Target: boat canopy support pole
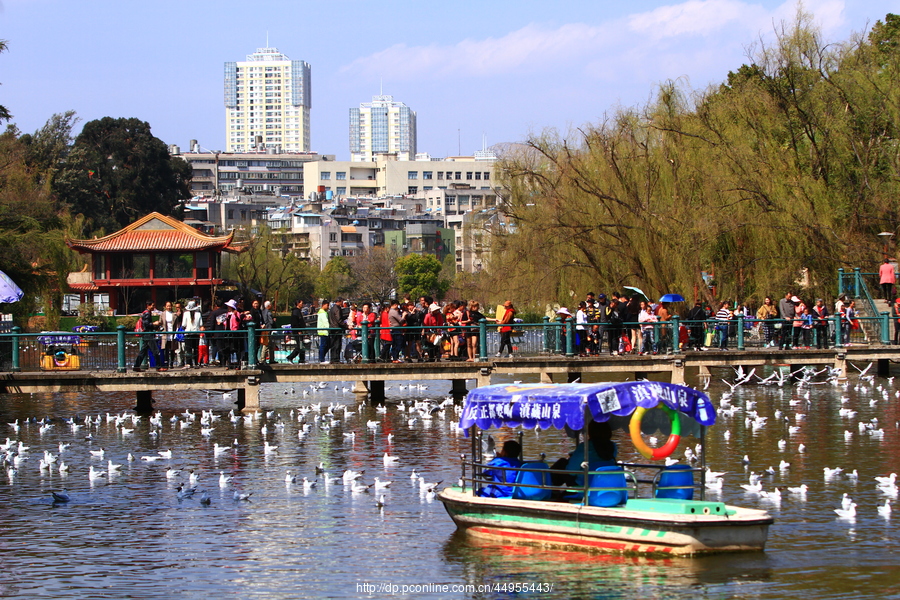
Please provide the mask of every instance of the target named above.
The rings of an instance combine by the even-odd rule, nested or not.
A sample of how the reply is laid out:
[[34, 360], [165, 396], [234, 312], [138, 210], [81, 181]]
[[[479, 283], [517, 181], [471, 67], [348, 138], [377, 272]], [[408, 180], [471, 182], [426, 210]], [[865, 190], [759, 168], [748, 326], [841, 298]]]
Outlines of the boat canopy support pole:
[[[467, 395], [468, 391], [465, 379], [453, 379], [451, 382], [451, 394], [455, 400], [461, 400]], [[383, 387], [383, 381], [382, 384]]]
[[877, 375], [880, 377], [889, 377], [889, 369], [890, 359], [877, 359]]

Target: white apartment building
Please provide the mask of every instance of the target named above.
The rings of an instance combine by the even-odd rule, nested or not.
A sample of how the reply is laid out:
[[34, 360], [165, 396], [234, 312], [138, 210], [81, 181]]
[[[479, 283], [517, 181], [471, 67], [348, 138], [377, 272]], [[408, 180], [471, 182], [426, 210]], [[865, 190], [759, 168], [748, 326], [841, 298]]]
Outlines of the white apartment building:
[[225, 63], [224, 97], [226, 110], [226, 151], [235, 153], [274, 148], [279, 152], [308, 152], [310, 148], [310, 118], [311, 98], [310, 65], [303, 61], [290, 59], [275, 48], [258, 48], [255, 53], [248, 55], [246, 61]]
[[392, 96], [386, 95], [374, 96], [371, 103], [361, 103], [359, 108], [350, 108], [350, 143], [351, 161], [368, 162], [373, 161], [378, 155], [391, 154], [402, 160], [410, 160], [416, 156], [417, 137], [416, 126], [416, 113], [403, 103], [394, 101]]
[[473, 157], [453, 157], [442, 159], [434, 159], [421, 154], [419, 159], [413, 161], [397, 160], [390, 156], [379, 156], [373, 161], [336, 161], [322, 160], [303, 163], [303, 174], [304, 188], [307, 192], [318, 191], [337, 199], [348, 196], [371, 196], [375, 197], [405, 195], [422, 196], [429, 191], [463, 186], [485, 191], [492, 190], [493, 160], [479, 160]]

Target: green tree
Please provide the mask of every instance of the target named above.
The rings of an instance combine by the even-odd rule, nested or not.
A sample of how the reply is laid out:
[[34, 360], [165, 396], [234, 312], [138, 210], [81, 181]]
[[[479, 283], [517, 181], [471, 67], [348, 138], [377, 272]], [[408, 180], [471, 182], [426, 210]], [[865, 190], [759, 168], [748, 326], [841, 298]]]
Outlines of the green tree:
[[225, 271], [227, 278], [238, 281], [243, 296], [251, 297], [251, 289], [260, 292], [264, 298], [276, 302], [276, 306], [290, 307], [296, 298], [306, 298], [312, 295], [317, 274], [312, 266], [289, 251], [279, 241], [279, 236], [266, 227], [261, 227], [256, 236], [249, 241], [245, 250], [239, 254], [230, 256]]
[[84, 215], [90, 231], [118, 229], [153, 211], [180, 218], [182, 214], [180, 202], [191, 197], [190, 187], [191, 167], [182, 158], [170, 156], [164, 143], [152, 135], [149, 124], [134, 118], [104, 118], [87, 123], [76, 139], [63, 167], [54, 177], [53, 188], [60, 200], [70, 206], [73, 213]]
[[316, 295], [329, 300], [333, 300], [339, 297], [346, 297], [353, 294], [356, 284], [352, 269], [347, 259], [342, 256], [336, 256], [331, 258], [319, 276], [315, 287]]
[[9, 275], [25, 293], [22, 300], [7, 308], [23, 326], [28, 315], [43, 305], [48, 315], [58, 314], [67, 274], [79, 260], [64, 244], [64, 229], [70, 225], [67, 216], [49, 192], [49, 187], [27, 162], [27, 147], [20, 141], [18, 130], [11, 125], [0, 137], [0, 269]]
[[441, 299], [449, 288], [450, 282], [440, 277], [442, 266], [434, 255], [426, 255], [411, 254], [398, 258], [394, 268], [398, 278], [398, 295], [414, 298], [425, 295], [430, 295]]

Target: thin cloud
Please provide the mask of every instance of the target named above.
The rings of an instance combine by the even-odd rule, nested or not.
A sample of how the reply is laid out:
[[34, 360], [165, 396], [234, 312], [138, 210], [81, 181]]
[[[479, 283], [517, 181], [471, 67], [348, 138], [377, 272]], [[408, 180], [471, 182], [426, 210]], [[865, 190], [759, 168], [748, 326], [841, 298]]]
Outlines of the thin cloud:
[[[496, 78], [527, 72], [556, 71], [563, 64], [572, 75], [592, 76], [602, 72], [621, 73], [628, 56], [645, 58], [656, 56], [656, 62], [672, 53], [687, 57], [698, 51], [704, 63], [716, 58], [706, 55], [709, 50], [698, 46], [703, 38], [714, 36], [732, 40], [726, 44], [752, 42], [759, 34], [766, 38], [780, 21], [790, 22], [796, 13], [799, 0], [788, 0], [774, 9], [766, 9], [760, 5], [739, 0], [688, 0], [595, 25], [572, 23], [553, 28], [531, 24], [503, 36], [480, 39], [465, 39], [449, 45], [412, 46], [397, 44], [356, 60], [340, 69], [341, 74], [364, 78], [385, 75], [394, 80], [443, 80], [448, 77], [477, 78]], [[843, 23], [844, 5], [843, 0], [824, 0], [805, 10], [814, 11], [816, 22], [827, 32]], [[650, 64], [643, 67], [654, 70]]]

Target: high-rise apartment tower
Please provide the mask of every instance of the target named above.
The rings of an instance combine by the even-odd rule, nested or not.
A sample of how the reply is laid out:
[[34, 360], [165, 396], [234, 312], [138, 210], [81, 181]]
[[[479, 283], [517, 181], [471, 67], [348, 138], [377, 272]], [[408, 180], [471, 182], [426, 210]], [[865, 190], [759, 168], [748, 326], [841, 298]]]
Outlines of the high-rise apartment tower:
[[371, 103], [361, 103], [359, 108], [350, 108], [350, 149], [352, 161], [371, 161], [378, 154], [396, 154], [400, 160], [415, 160], [417, 140], [416, 127], [416, 113], [402, 102], [394, 102], [392, 96], [386, 95], [374, 96]]
[[261, 48], [248, 56], [245, 62], [225, 62], [224, 96], [226, 111], [226, 146], [228, 152], [246, 152], [273, 148], [280, 152], [306, 152], [310, 150], [309, 116], [311, 104], [310, 65], [304, 61], [292, 60], [274, 48]]

